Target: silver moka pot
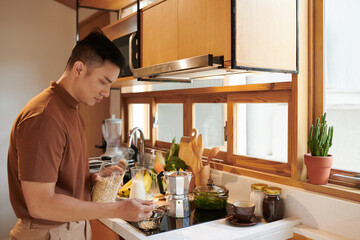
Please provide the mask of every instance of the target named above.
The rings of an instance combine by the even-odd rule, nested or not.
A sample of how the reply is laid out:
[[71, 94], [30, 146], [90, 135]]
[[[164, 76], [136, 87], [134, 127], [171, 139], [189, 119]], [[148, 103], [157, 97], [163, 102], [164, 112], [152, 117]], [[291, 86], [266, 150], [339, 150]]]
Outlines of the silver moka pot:
[[176, 218], [184, 218], [189, 217], [191, 212], [190, 207], [188, 195], [189, 191], [189, 187], [192, 176], [192, 172], [182, 171], [176, 171], [167, 176], [168, 187], [167, 185], [169, 196], [168, 200], [170, 205], [170, 209], [169, 216]]

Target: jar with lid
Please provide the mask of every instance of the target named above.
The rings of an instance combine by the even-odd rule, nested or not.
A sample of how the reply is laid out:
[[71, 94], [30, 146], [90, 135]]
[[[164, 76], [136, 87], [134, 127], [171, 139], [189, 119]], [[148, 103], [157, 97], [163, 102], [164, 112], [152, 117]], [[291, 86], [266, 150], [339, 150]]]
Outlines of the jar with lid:
[[196, 208], [201, 209], [213, 210], [218, 209], [225, 209], [227, 205], [227, 203], [229, 191], [228, 189], [222, 186], [218, 186], [214, 185], [212, 179], [209, 179], [207, 185], [205, 186], [199, 186], [195, 188], [193, 192], [195, 196], [194, 200]]
[[263, 209], [262, 204], [263, 206], [264, 192], [264, 188], [267, 187], [267, 184], [259, 183], [255, 183], [251, 185], [250, 202], [256, 203], [255, 204], [255, 209], [254, 214], [259, 217], [263, 217]]
[[124, 169], [120, 167], [117, 163], [103, 163], [102, 167], [98, 173], [99, 177], [93, 189], [92, 194], [92, 202], [115, 202], [117, 194], [121, 185], [125, 171]]
[[271, 222], [282, 219], [284, 214], [284, 200], [280, 197], [281, 193], [281, 188], [275, 187], [265, 187], [264, 190], [265, 197], [263, 201], [263, 216], [266, 222]]

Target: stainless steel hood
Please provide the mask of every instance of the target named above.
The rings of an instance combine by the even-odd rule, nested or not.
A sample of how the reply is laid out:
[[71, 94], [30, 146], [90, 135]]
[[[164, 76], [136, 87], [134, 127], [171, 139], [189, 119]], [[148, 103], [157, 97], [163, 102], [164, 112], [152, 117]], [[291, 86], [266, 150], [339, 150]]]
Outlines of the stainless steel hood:
[[210, 76], [219, 75], [224, 75], [224, 71], [219, 72], [219, 69], [224, 69], [224, 60], [223, 56], [214, 57], [210, 54], [193, 57], [170, 62], [135, 69], [132, 64], [131, 47], [131, 43], [135, 35], [136, 34], [131, 34], [129, 41], [130, 45], [129, 52], [129, 65], [134, 77], [140, 81], [173, 82], [184, 82], [191, 83], [193, 79]]

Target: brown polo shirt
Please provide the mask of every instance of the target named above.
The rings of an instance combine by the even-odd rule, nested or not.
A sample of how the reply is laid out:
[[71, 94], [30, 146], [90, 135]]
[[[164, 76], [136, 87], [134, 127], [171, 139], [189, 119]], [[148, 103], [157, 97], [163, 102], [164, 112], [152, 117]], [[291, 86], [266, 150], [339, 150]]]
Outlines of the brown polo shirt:
[[17, 217], [23, 219], [30, 219], [39, 224], [44, 224], [51, 225], [60, 223], [52, 221], [40, 219], [35, 219], [31, 217], [27, 208], [22, 191], [20, 180], [36, 182], [56, 182], [55, 192], [83, 200], [89, 201], [90, 197], [91, 185], [84, 128], [84, 123], [78, 111], [78, 103], [65, 89], [54, 82], [51, 82], [50, 87], [46, 89], [41, 93], [28, 102], [18, 116], [11, 130], [10, 142], [8, 154], [8, 177], [10, 200]]

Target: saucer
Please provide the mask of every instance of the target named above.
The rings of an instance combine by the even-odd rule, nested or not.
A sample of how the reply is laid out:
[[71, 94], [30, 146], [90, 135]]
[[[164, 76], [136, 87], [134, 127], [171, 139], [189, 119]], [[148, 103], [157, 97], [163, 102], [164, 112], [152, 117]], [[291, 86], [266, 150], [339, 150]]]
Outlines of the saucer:
[[230, 215], [226, 217], [226, 222], [231, 225], [234, 226], [240, 226], [238, 227], [245, 226], [251, 226], [255, 225], [260, 222], [261, 222], [261, 218], [257, 216], [252, 217], [250, 221], [251, 222], [242, 222], [235, 218], [234, 215]]

